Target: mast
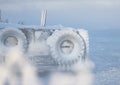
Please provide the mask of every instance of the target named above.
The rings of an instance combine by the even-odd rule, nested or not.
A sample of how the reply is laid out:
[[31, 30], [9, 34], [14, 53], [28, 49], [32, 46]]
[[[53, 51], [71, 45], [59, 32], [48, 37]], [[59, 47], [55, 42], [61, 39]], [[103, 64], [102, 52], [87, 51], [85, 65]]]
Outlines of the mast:
[[41, 26], [43, 26], [44, 27], [46, 23], [46, 20], [47, 10], [43, 9], [45, 10], [42, 10], [41, 21]]

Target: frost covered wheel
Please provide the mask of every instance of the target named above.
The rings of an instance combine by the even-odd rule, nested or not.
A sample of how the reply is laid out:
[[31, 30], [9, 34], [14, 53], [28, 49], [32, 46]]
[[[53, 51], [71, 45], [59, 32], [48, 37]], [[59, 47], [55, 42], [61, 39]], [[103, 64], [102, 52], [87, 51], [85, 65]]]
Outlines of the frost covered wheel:
[[63, 65], [71, 65], [78, 61], [78, 60], [82, 59], [83, 55], [84, 57], [85, 44], [83, 40], [83, 38], [80, 38], [82, 37], [78, 35], [75, 31], [68, 29], [66, 30], [59, 30], [58, 32], [58, 30], [53, 33], [47, 40], [47, 44], [49, 45], [51, 49], [51, 53], [53, 57], [58, 63], [58, 64]]
[[6, 29], [2, 29], [0, 32], [0, 44], [2, 49], [5, 50], [6, 50], [10, 47], [22, 46], [25, 50], [27, 46], [26, 36], [25, 38], [24, 32], [23, 34], [22, 31], [18, 29], [14, 28], [4, 28]]
[[28, 42], [28, 44], [33, 41], [34, 41], [34, 30], [32, 29], [22, 29], [22, 31], [25, 35]]

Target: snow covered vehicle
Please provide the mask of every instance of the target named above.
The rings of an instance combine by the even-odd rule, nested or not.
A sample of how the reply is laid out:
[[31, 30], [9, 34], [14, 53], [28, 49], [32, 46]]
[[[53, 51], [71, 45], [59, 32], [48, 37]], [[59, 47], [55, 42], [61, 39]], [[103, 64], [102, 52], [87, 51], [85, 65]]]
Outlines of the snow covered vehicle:
[[28, 58], [31, 62], [33, 64], [40, 70], [46, 70], [61, 69], [66, 70], [70, 69], [70, 67], [78, 62], [83, 61], [86, 59], [88, 51], [88, 47], [89, 43], [88, 40], [88, 36], [87, 31], [86, 31], [82, 29], [65, 28], [57, 28], [57, 29], [53, 27], [52, 28], [48, 27], [42, 27], [37, 29], [31, 28], [20, 28], [8, 27], [6, 28], [1, 28], [0, 31], [0, 45], [2, 49], [0, 49], [1, 53], [4, 51], [7, 51], [8, 48], [11, 47], [22, 45], [23, 48], [25, 52], [28, 56]]
[[84, 62], [87, 58], [87, 57], [89, 46], [88, 34], [86, 30], [82, 29], [77, 29], [68, 27], [56, 26], [51, 26], [47, 27], [41, 26], [34, 26], [16, 25], [10, 24], [0, 23], [0, 62], [5, 62], [5, 59], [4, 54], [9, 48], [18, 46], [22, 46], [24, 52], [27, 56], [28, 61], [37, 68], [38, 71], [42, 71], [61, 70], [70, 70], [72, 66], [78, 63], [79, 62]]

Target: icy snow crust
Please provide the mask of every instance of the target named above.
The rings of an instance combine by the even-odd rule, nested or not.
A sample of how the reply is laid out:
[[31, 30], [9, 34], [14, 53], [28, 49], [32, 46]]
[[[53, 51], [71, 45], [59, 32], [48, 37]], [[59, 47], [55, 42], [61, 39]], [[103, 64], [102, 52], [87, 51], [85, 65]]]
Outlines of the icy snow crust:
[[0, 29], [3, 28], [11, 27], [19, 29], [23, 28], [28, 29], [62, 29], [64, 27], [62, 25], [58, 25], [50, 26], [42, 27], [39, 25], [23, 25], [19, 24], [5, 23], [0, 23]]
[[[18, 38], [18, 42], [19, 42], [17, 46], [22, 46], [22, 48], [27, 56], [28, 61], [38, 68], [38, 71], [45, 70], [67, 70], [67, 71], [71, 70], [72, 66], [78, 62], [85, 62], [83, 61], [87, 60], [87, 56], [89, 48], [89, 40], [87, 31], [82, 29], [75, 29], [70, 27], [56, 26], [43, 27], [31, 26], [17, 25], [2, 23], [0, 25], [1, 30], [0, 31], [0, 41], [1, 45], [0, 49], [1, 51], [1, 55], [5, 55], [3, 53], [8, 51], [10, 47], [6, 46], [4, 43], [6, 38], [10, 36], [14, 36]], [[61, 45], [65, 40], [70, 41], [74, 44], [73, 50], [74, 51], [69, 54], [66, 54], [62, 53], [61, 49]], [[25, 42], [20, 42], [23, 41]], [[64, 40], [63, 38], [64, 36]], [[68, 45], [67, 47], [69, 47]], [[66, 49], [63, 51], [65, 51]], [[64, 50], [64, 47], [63, 48]]]
[[[93, 84], [94, 76], [92, 73], [92, 69], [94, 68], [94, 64], [90, 61], [87, 58], [87, 56], [89, 48], [89, 40], [87, 31], [83, 29], [75, 29], [70, 27], [56, 26], [43, 27], [37, 26], [31, 26], [17, 25], [1, 23], [0, 26], [0, 64], [0, 85], [52, 85], [91, 85]], [[12, 42], [12, 47], [11, 45]]]

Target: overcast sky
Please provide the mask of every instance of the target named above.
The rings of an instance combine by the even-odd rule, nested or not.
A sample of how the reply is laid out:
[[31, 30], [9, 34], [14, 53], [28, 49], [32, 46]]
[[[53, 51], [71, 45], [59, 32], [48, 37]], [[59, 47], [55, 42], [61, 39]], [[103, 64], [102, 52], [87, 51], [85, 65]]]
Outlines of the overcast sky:
[[41, 14], [41, 10], [43, 9], [47, 9], [47, 25], [56, 25], [60, 24], [64, 26], [80, 27], [90, 29], [120, 29], [120, 0], [0, 0], [0, 8], [2, 11], [2, 18], [4, 19], [8, 18], [10, 22], [15, 23], [16, 23], [19, 21], [24, 21], [25, 24], [31, 25], [35, 24], [36, 25], [40, 24]]

